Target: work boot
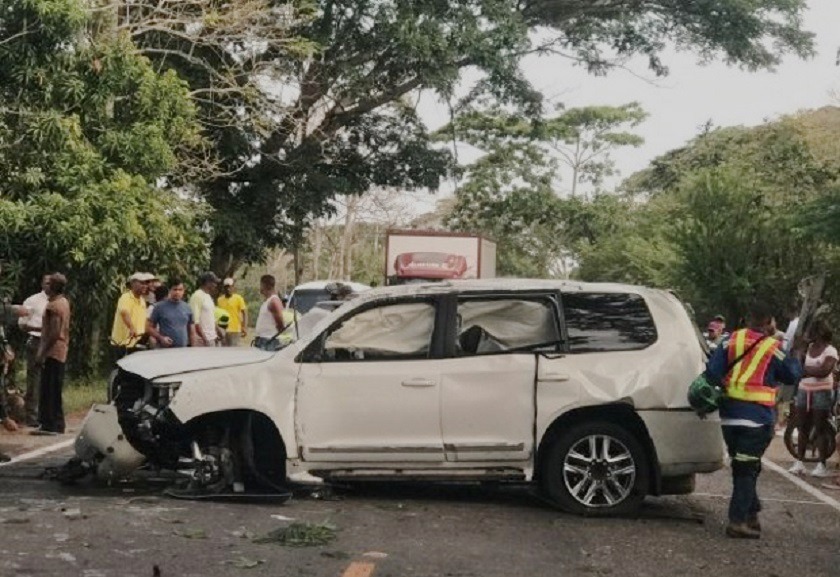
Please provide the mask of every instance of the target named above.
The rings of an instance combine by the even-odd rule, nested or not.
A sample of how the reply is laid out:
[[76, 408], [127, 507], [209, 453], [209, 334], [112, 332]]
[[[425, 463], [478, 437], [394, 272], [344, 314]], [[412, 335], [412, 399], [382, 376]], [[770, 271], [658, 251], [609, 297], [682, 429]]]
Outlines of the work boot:
[[759, 520], [757, 516], [747, 519], [746, 525], [751, 529], [755, 531], [761, 532], [762, 528]]
[[1, 452], [0, 453], [0, 463], [2, 463], [7, 462], [11, 460], [11, 457]]
[[730, 523], [726, 529], [726, 535], [731, 538], [750, 539], [759, 539], [761, 535], [759, 531], [752, 528], [746, 523]]

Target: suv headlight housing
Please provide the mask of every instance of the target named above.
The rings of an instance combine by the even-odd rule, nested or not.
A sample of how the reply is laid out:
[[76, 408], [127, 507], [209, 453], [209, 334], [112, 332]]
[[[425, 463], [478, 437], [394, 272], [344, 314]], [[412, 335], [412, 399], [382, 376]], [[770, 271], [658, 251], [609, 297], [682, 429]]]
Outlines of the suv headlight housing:
[[179, 381], [175, 381], [171, 382], [152, 382], [152, 395], [151, 404], [161, 409], [167, 407], [174, 397], [182, 383]]

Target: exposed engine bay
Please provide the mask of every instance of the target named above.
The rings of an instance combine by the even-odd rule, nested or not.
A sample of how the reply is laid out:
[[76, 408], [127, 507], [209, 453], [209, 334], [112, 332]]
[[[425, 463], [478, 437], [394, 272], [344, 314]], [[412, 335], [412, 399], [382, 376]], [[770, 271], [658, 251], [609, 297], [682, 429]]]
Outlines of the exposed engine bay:
[[168, 407], [181, 385], [177, 382], [153, 382], [119, 368], [109, 382], [110, 405], [95, 405], [90, 412], [76, 441], [76, 457], [53, 476], [62, 481], [74, 481], [90, 473], [107, 482], [114, 482], [132, 475], [139, 469], [175, 472], [177, 481], [168, 492], [172, 496], [184, 498], [275, 496], [282, 498], [290, 494], [285, 487], [285, 454], [275, 428], [267, 418], [254, 412], [234, 410], [206, 415], [182, 424]]

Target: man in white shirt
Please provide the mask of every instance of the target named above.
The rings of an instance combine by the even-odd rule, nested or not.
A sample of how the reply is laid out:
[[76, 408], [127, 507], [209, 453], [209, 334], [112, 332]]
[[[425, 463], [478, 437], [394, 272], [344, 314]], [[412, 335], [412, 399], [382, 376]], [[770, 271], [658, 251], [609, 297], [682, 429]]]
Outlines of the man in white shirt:
[[191, 296], [189, 303], [192, 312], [197, 334], [196, 346], [215, 346], [217, 337], [215, 314], [215, 305], [213, 297], [217, 292], [220, 279], [212, 272], [205, 272], [198, 279], [199, 288]]
[[37, 415], [38, 415], [39, 391], [41, 376], [41, 364], [35, 361], [40, 346], [43, 315], [49, 300], [46, 291], [48, 287], [50, 275], [43, 275], [41, 285], [42, 291], [32, 295], [23, 302], [18, 321], [19, 326], [28, 336], [26, 343], [26, 389], [24, 398], [26, 415], [25, 425], [32, 427], [38, 426]]

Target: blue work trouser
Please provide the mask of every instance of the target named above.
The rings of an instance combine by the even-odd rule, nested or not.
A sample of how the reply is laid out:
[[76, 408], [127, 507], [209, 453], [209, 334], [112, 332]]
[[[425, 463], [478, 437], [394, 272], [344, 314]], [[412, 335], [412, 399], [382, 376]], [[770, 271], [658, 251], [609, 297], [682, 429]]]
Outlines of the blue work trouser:
[[757, 494], [757, 482], [761, 469], [761, 459], [773, 437], [773, 425], [766, 425], [758, 427], [736, 426], [723, 425], [722, 429], [724, 438], [731, 461], [731, 467], [733, 479], [733, 489], [729, 509], [729, 522], [734, 523], [743, 523], [756, 517], [761, 509], [761, 504]]

